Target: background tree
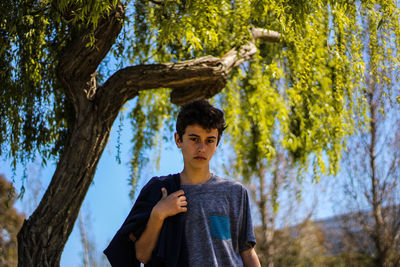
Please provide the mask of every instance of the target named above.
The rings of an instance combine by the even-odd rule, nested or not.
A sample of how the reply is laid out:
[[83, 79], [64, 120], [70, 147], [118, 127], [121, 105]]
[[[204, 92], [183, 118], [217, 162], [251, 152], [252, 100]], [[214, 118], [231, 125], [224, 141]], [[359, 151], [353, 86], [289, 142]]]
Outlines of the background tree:
[[[134, 108], [130, 114], [134, 128], [132, 170], [132, 186], [146, 159], [142, 151], [154, 145], [162, 125], [171, 125], [171, 119], [176, 107], [169, 105], [167, 92], [172, 103], [179, 105], [194, 99], [209, 98], [221, 92], [221, 101], [226, 104], [227, 121], [232, 127], [232, 143], [245, 146], [240, 140], [241, 132], [248, 133], [249, 123], [242, 130], [233, 124], [247, 111], [257, 124], [263, 138], [255, 146], [268, 161], [276, 152], [271, 137], [278, 127], [280, 139], [276, 144], [284, 147], [302, 167], [306, 165], [308, 155], [313, 154], [315, 172], [335, 172], [344, 138], [352, 128], [352, 107], [362, 104], [351, 97], [358, 94], [356, 84], [362, 80], [363, 59], [360, 55], [361, 38], [357, 22], [365, 15], [360, 10], [375, 10], [380, 27], [388, 30], [393, 41], [386, 43], [399, 47], [399, 14], [393, 1], [347, 2], [296, 1], [292, 2], [268, 1], [117, 1], [1, 1], [0, 72], [1, 153], [12, 158], [14, 166], [40, 156], [44, 163], [49, 159], [57, 160], [57, 167], [51, 182], [38, 207], [24, 224], [19, 234], [19, 265], [24, 266], [57, 266], [65, 243], [71, 231], [86, 193], [92, 181], [97, 164], [107, 142], [112, 124], [123, 106], [129, 99], [134, 99]], [[256, 109], [238, 108], [239, 99], [245, 95]], [[240, 86], [243, 82], [254, 86], [253, 91], [244, 91]], [[394, 49], [392, 61], [398, 58], [398, 49]], [[324, 156], [330, 164], [325, 169]], [[169, 88], [164, 90], [148, 91], [155, 88]], [[241, 65], [253, 56], [254, 60]], [[233, 86], [225, 86], [228, 80]]]
[[359, 128], [359, 133], [349, 139], [348, 150], [345, 154], [344, 162], [346, 179], [344, 183], [344, 192], [348, 199], [347, 202], [352, 212], [346, 216], [345, 225], [349, 247], [367, 255], [373, 255], [377, 266], [397, 266], [400, 262], [400, 160], [400, 120], [399, 105], [390, 99], [394, 95], [392, 91], [393, 83], [378, 82], [382, 77], [382, 72], [386, 72], [385, 67], [372, 66], [367, 81], [365, 92], [368, 103], [366, 111], [369, 117], [368, 126]]
[[83, 210], [82, 207], [78, 217], [77, 225], [78, 224], [81, 242], [83, 248], [82, 257], [83, 267], [95, 267], [99, 266], [97, 252], [95, 244], [93, 237], [93, 233], [94, 232], [90, 231], [91, 227], [91, 214], [90, 209], [86, 206]]
[[363, 35], [365, 39], [363, 46], [366, 62], [365, 81], [362, 85], [362, 92], [366, 103], [364, 112], [367, 116], [366, 121], [359, 120], [356, 134], [349, 139], [343, 165], [345, 170], [343, 181], [344, 193], [347, 199], [346, 206], [350, 211], [344, 218], [344, 226], [348, 248], [351, 251], [373, 256], [376, 266], [398, 266], [400, 262], [400, 154], [400, 120], [399, 103], [394, 100], [399, 97], [399, 74], [397, 60], [393, 60], [392, 43], [385, 45], [385, 42], [390, 42], [387, 38], [390, 34], [386, 29], [381, 27], [382, 20], [376, 17], [374, 11], [370, 11], [363, 22]]
[[11, 183], [7, 181], [3, 175], [0, 175], [0, 265], [6, 267], [17, 266], [17, 234], [23, 222], [25, 216], [17, 212], [18, 211], [13, 207], [16, 197], [13, 193], [15, 192], [13, 187]]

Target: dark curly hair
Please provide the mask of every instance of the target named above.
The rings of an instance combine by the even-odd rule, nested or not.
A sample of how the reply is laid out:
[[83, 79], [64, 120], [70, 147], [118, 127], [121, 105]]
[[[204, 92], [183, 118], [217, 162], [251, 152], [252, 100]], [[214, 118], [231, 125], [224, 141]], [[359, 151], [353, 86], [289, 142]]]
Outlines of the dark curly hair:
[[182, 106], [177, 118], [176, 127], [176, 131], [181, 141], [184, 134], [187, 126], [197, 124], [207, 130], [214, 129], [218, 130], [218, 144], [226, 127], [225, 124], [224, 114], [221, 110], [213, 107], [207, 100], [204, 99], [191, 102]]

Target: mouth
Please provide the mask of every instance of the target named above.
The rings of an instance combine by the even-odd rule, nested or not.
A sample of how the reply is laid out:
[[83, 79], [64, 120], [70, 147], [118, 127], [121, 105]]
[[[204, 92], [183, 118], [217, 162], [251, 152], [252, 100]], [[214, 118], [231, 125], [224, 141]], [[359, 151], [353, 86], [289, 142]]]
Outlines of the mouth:
[[199, 160], [206, 160], [206, 158], [205, 157], [197, 156], [198, 157], [194, 157], [194, 159]]

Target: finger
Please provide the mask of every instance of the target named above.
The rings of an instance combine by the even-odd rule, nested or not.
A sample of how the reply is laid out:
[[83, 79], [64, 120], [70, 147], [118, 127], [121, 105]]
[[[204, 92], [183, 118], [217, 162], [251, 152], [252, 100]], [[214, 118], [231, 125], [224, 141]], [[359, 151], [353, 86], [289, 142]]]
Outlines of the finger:
[[184, 206], [187, 206], [187, 202], [186, 201], [183, 201], [179, 204], [183, 207]]
[[171, 194], [172, 197], [177, 197], [183, 195], [184, 195], [184, 191], [183, 190], [179, 190]]
[[180, 210], [181, 208], [181, 212], [187, 212], [187, 207], [181, 207]]
[[182, 201], [186, 201], [187, 200], [185, 196], [183, 195], [181, 196], [179, 196], [179, 200]]
[[161, 187], [162, 194], [162, 198], [166, 198], [168, 194], [167, 189], [163, 187], [162, 189]]

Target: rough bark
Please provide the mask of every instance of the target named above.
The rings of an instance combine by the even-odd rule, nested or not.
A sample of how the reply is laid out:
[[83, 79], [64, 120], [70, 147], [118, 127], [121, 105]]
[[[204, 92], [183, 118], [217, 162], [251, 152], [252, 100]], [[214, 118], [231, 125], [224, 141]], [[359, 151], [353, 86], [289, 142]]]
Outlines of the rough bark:
[[[97, 164], [106, 145], [109, 135], [113, 120], [104, 120], [100, 117], [93, 115], [98, 112], [94, 106], [88, 103], [87, 112], [79, 114], [78, 119], [74, 126], [71, 135], [56, 169], [55, 173], [47, 190], [38, 207], [32, 215], [24, 224], [18, 236], [19, 262], [19, 266], [58, 266], [64, 246], [72, 230], [75, 221], [78, 215], [80, 207], [93, 179]], [[118, 113], [113, 115], [115, 119]]]
[[99, 90], [102, 99], [107, 100], [111, 98], [126, 99], [137, 95], [138, 91], [159, 88], [173, 88], [171, 95], [171, 102], [179, 105], [192, 100], [211, 97], [221, 91], [225, 87], [227, 75], [222, 59], [207, 56], [198, 59], [185, 61], [178, 63], [154, 64], [133, 66], [122, 69], [118, 71], [112, 76], [108, 80]]
[[145, 65], [129, 67], [118, 71], [102, 86], [96, 86], [96, 69], [110, 49], [121, 29], [124, 10], [122, 6], [118, 6], [109, 16], [103, 19], [95, 31], [96, 43], [96, 50], [86, 46], [84, 37], [87, 31], [72, 40], [61, 59], [58, 67], [57, 74], [60, 82], [63, 86], [66, 94], [73, 107], [74, 115], [72, 128], [53, 177], [39, 205], [30, 218], [26, 220], [18, 235], [19, 266], [58, 266], [63, 249], [79, 213], [80, 208], [94, 176], [97, 165], [108, 140], [111, 127], [121, 108], [125, 102], [137, 96], [138, 91], [156, 88], [174, 88], [170, 98], [173, 103], [182, 104], [191, 100], [211, 97], [221, 91], [225, 85], [228, 73], [231, 69], [252, 56], [255, 52], [255, 46], [251, 43], [247, 46], [229, 52], [226, 56], [221, 58], [207, 57], [176, 63]]

